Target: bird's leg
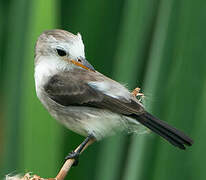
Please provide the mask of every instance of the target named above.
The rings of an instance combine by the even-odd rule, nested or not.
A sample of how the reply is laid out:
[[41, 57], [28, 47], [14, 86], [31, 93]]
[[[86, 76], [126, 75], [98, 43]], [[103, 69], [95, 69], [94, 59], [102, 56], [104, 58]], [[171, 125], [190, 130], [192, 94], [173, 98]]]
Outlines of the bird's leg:
[[70, 152], [65, 158], [65, 160], [71, 159], [75, 159], [75, 161], [73, 165], [73, 166], [77, 166], [78, 164], [79, 156], [81, 152], [85, 149], [91, 144], [95, 141], [95, 139], [93, 135], [91, 133], [79, 146], [77, 149], [77, 150]]

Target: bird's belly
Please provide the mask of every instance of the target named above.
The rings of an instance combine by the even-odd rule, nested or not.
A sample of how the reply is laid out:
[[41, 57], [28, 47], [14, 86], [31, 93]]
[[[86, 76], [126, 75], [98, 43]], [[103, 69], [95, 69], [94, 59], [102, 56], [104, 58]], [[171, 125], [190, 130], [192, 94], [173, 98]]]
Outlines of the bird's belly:
[[119, 114], [114, 113], [108, 110], [101, 109], [97, 108], [76, 106], [70, 106], [62, 108], [59, 110], [52, 114], [55, 118], [63, 124], [69, 129], [81, 135], [86, 136], [89, 134], [93, 134], [97, 140], [99, 140], [106, 136], [115, 134], [117, 131], [121, 131], [125, 129], [128, 125], [127, 121], [125, 117]]

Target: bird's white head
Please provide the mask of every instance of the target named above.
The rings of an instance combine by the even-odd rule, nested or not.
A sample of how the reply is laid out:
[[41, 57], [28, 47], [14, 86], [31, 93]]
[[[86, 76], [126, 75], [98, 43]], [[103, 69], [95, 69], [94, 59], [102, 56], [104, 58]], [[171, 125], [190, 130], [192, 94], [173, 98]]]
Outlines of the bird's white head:
[[57, 64], [56, 68], [64, 68], [62, 69], [69, 68], [81, 68], [93, 70], [95, 69], [89, 64], [85, 58], [84, 46], [81, 35], [79, 33], [75, 35], [67, 31], [62, 30], [58, 29], [54, 29], [56, 30], [51, 30], [43, 32], [39, 37], [36, 43], [35, 52], [35, 66], [39, 64], [42, 61], [46, 61], [51, 64], [53, 63]]

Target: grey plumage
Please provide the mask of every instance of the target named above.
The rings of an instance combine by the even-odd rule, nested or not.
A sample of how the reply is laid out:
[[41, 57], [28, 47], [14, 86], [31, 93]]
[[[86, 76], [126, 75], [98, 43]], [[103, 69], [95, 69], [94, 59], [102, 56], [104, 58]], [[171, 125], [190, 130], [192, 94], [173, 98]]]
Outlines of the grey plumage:
[[[116, 131], [139, 132], [143, 129], [142, 127], [145, 126], [161, 136], [175, 146], [179, 147], [181, 149], [185, 149], [185, 145], [192, 145], [193, 141], [183, 133], [164, 122], [156, 118], [144, 110], [144, 108], [140, 102], [123, 86], [119, 83], [109, 78], [94, 70], [94, 69], [85, 58], [83, 41], [80, 34], [74, 35], [68, 32], [60, 30], [51, 30], [43, 33], [39, 38], [36, 44], [35, 54], [35, 78], [37, 95], [41, 101], [51, 114], [54, 117], [71, 130], [84, 136], [92, 133], [96, 139], [99, 140], [108, 135], [116, 133]], [[64, 52], [58, 55], [57, 48]]]
[[[72, 71], [62, 72], [51, 77], [49, 81], [45, 84], [44, 89], [48, 94], [50, 98], [62, 105], [67, 106], [88, 106], [100, 108], [107, 109], [113, 112], [118, 113], [125, 115], [128, 115], [133, 113], [138, 114], [143, 114], [144, 110], [141, 104], [131, 95], [130, 100], [123, 97], [115, 98], [105, 94], [99, 90], [91, 86], [91, 82], [100, 81], [100, 82], [105, 80], [105, 78], [102, 74], [82, 69], [75, 69]], [[115, 82], [107, 77], [107, 81], [111, 81], [111, 84]]]

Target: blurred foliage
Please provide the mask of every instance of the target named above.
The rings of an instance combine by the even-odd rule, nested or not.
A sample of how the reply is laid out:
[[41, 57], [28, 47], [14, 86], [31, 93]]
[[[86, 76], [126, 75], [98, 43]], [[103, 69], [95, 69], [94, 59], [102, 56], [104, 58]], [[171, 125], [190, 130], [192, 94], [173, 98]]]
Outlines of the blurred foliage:
[[82, 34], [86, 49], [87, 58], [96, 69], [133, 89], [137, 86], [142, 87], [146, 97], [146, 108], [161, 119], [163, 119], [178, 128], [183, 130], [194, 139], [195, 144], [185, 152], [173, 147], [162, 139], [153, 134], [145, 135], [114, 136], [92, 145], [86, 152], [82, 154], [79, 166], [71, 170], [67, 179], [110, 180], [120, 179], [125, 180], [157, 180], [183, 179], [192, 180], [196, 179], [202, 180], [206, 178], [204, 165], [205, 159], [204, 153], [206, 146], [205, 138], [206, 78], [206, 53], [205, 49], [206, 39], [206, 2], [202, 0], [197, 2], [190, 0], [186, 1], [170, 0], [166, 1], [160, 0], [123, 0], [103, 1], [39, 0], [0, 0], [0, 7], [0, 98], [0, 173], [1, 177], [9, 173], [15, 173], [31, 171], [43, 177], [50, 177], [55, 176], [64, 161], [64, 157], [82, 141], [82, 137], [69, 131], [53, 119], [43, 107], [36, 97], [33, 76], [33, 65], [34, 47], [36, 39], [46, 29], [61, 28], [75, 33], [79, 32]]

